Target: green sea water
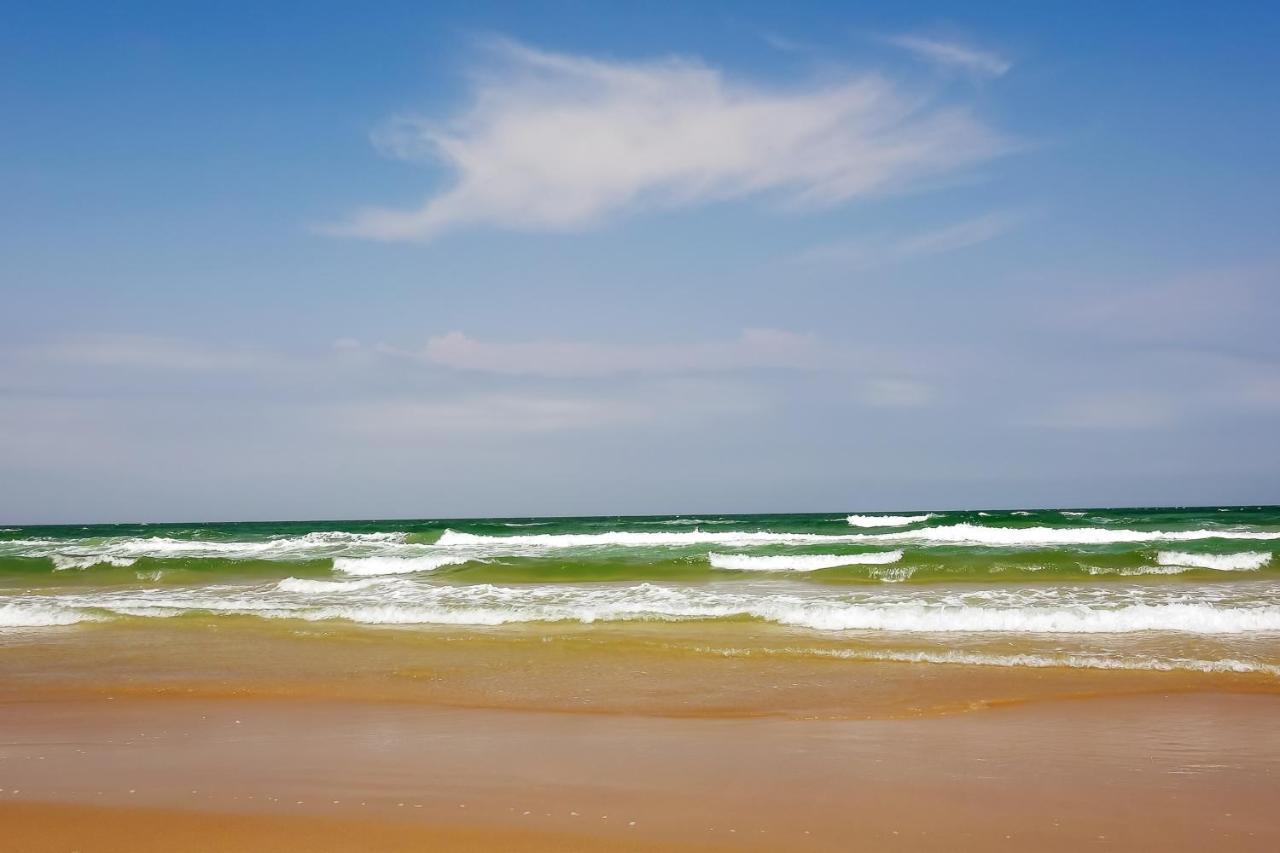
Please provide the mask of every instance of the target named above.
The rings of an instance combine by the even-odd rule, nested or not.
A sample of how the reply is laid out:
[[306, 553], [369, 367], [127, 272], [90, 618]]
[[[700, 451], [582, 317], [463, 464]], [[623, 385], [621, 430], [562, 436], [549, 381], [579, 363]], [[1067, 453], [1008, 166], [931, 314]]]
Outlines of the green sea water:
[[776, 633], [781, 648], [797, 639], [847, 640], [859, 649], [920, 659], [1074, 661], [1073, 665], [1131, 665], [1280, 672], [1280, 507], [1201, 507], [1197, 508], [930, 511], [754, 515], [76, 525], [0, 528], [0, 633], [83, 630], [95, 624], [192, 618], [278, 620], [368, 628], [502, 630], [505, 626], [751, 622]]

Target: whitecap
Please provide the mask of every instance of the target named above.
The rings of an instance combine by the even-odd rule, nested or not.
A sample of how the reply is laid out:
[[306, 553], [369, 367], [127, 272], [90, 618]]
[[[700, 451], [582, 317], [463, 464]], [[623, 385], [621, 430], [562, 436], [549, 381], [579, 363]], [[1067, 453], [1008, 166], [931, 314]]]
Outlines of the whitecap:
[[50, 556], [55, 570], [87, 569], [99, 565], [107, 565], [115, 567], [130, 567], [136, 562], [135, 558], [112, 557], [101, 555], [94, 555], [82, 557], [55, 554]]
[[1269, 552], [1244, 552], [1228, 554], [1200, 554], [1170, 551], [1162, 551], [1157, 554], [1157, 562], [1160, 566], [1184, 568], [1198, 568], [1225, 571], [1256, 571], [1267, 565], [1273, 557]]
[[901, 550], [879, 553], [838, 555], [834, 554], [756, 556], [749, 555], [710, 553], [708, 559], [712, 568], [743, 571], [790, 571], [805, 572], [851, 565], [882, 565], [896, 562], [904, 556]]
[[89, 616], [59, 607], [37, 604], [0, 604], [0, 629], [62, 626], [90, 620]]
[[850, 515], [845, 519], [849, 525], [859, 527], [899, 527], [926, 521], [934, 517], [933, 512], [919, 515], [904, 516], [896, 515]]
[[377, 578], [353, 581], [327, 581], [289, 577], [280, 581], [276, 586], [279, 591], [286, 592], [313, 593], [331, 593], [346, 592], [364, 589], [377, 584], [381, 581]]
[[452, 555], [405, 557], [338, 557], [333, 560], [334, 570], [352, 575], [390, 575], [432, 571], [445, 566], [462, 564], [469, 561], [469, 558]]

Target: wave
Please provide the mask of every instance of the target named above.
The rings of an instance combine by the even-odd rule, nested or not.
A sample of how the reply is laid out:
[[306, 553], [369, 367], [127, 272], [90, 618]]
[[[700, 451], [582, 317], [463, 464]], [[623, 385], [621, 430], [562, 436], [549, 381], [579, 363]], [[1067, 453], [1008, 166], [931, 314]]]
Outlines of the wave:
[[82, 557], [68, 556], [55, 554], [50, 556], [55, 570], [87, 569], [99, 565], [109, 565], [115, 567], [126, 567], [131, 566], [136, 562], [136, 558], [126, 558], [97, 555]]
[[675, 518], [671, 519], [649, 520], [633, 522], [637, 524], [650, 525], [676, 526], [689, 525], [721, 525], [741, 523], [733, 519], [713, 519], [691, 518]]
[[1253, 531], [1202, 529], [1182, 531], [1147, 531], [1082, 527], [1053, 528], [1040, 526], [1023, 528], [982, 526], [968, 523], [959, 523], [954, 525], [922, 528], [918, 530], [878, 534], [868, 537], [883, 540], [918, 539], [922, 541], [951, 544], [972, 544], [998, 546], [1038, 546], [1116, 544], [1167, 541], [1191, 541], [1207, 539], [1271, 540], [1280, 539], [1280, 531]]
[[445, 530], [435, 544], [445, 547], [474, 546], [517, 546], [541, 548], [572, 548], [610, 546], [637, 547], [686, 546], [709, 544], [744, 546], [772, 544], [800, 544], [917, 541], [927, 543], [1008, 547], [1117, 544], [1169, 541], [1191, 541], [1209, 539], [1269, 540], [1280, 539], [1280, 531], [1256, 531], [1201, 529], [1182, 531], [1148, 531], [1083, 527], [991, 527], [968, 523], [875, 533], [826, 534], [759, 531], [716, 531], [650, 532], [614, 531], [585, 534], [525, 534], [494, 536]]
[[276, 585], [276, 589], [285, 592], [312, 593], [325, 593], [346, 592], [369, 588], [381, 582], [379, 578], [369, 578], [364, 580], [348, 581], [328, 581], [296, 578], [291, 577], [282, 580]]
[[[409, 550], [423, 548], [407, 542], [407, 533], [352, 533], [341, 531], [318, 531], [299, 536], [279, 536], [257, 541], [245, 540], [183, 539], [168, 537], [128, 537], [112, 539], [61, 539], [47, 538], [0, 540], [0, 556], [63, 558], [67, 567], [81, 568], [96, 564], [123, 560], [181, 558], [219, 558], [235, 560], [265, 559], [294, 560], [316, 559], [341, 554], [366, 554], [390, 549]], [[72, 566], [73, 560], [86, 562]]]
[[[322, 582], [301, 580], [242, 588], [165, 588], [59, 595], [56, 599], [32, 594], [6, 603], [4, 613], [21, 613], [30, 625], [32, 608], [39, 608], [40, 625], [57, 616], [65, 625], [101, 613], [143, 617], [169, 617], [189, 613], [229, 614], [322, 621], [412, 625], [499, 625], [509, 623], [751, 619], [818, 631], [920, 634], [958, 634], [981, 633], [1032, 635], [1162, 632], [1222, 635], [1280, 632], [1280, 608], [1272, 598], [1243, 600], [1231, 590], [1218, 593], [1216, 599], [1191, 601], [1177, 590], [1039, 588], [1024, 590], [920, 593], [763, 593], [751, 585], [728, 590], [702, 587], [677, 587], [646, 583], [628, 586], [517, 586], [429, 584], [404, 578], [385, 578], [374, 588], [316, 586]], [[341, 592], [338, 602], [315, 594]]]
[[1079, 511], [1073, 511], [1061, 510], [1060, 514], [1067, 517], [1083, 517], [1088, 513]]
[[338, 557], [333, 560], [334, 569], [345, 574], [369, 576], [403, 574], [432, 571], [445, 566], [462, 564], [469, 561], [469, 558], [450, 555], [441, 556], [395, 557]]
[[585, 534], [521, 534], [505, 536], [494, 536], [461, 532], [448, 529], [442, 533], [436, 544], [445, 547], [472, 546], [530, 546], [544, 548], [568, 548], [612, 546], [648, 547], [659, 546], [684, 546], [710, 544], [740, 545], [839, 542], [860, 542], [866, 537], [862, 535], [835, 536], [807, 533], [779, 533], [764, 531], [695, 531], [649, 532], [615, 531]]
[[840, 555], [828, 554], [806, 555], [753, 556], [748, 555], [709, 553], [708, 558], [712, 568], [745, 571], [795, 571], [804, 572], [853, 565], [882, 565], [896, 562], [904, 556], [901, 550], [880, 553]]
[[1232, 658], [1213, 660], [1182, 658], [1160, 658], [1148, 656], [1113, 656], [1078, 654], [991, 654], [950, 650], [941, 652], [803, 648], [764, 649], [704, 648], [695, 650], [730, 657], [762, 655], [785, 655], [827, 657], [850, 660], [978, 666], [1163, 671], [1189, 671], [1209, 673], [1263, 673], [1280, 676], [1280, 666], [1256, 661], [1245, 661]]
[[0, 629], [9, 628], [27, 628], [61, 626], [74, 624], [93, 619], [89, 615], [63, 608], [43, 605], [6, 604], [0, 606]]
[[936, 516], [932, 513], [918, 515], [906, 516], [886, 515], [882, 516], [864, 515], [850, 515], [845, 519], [849, 525], [859, 527], [897, 527], [926, 521]]
[[1162, 551], [1156, 556], [1159, 566], [1185, 568], [1199, 568], [1223, 571], [1256, 571], [1267, 565], [1273, 556], [1267, 552], [1247, 552], [1217, 555], [1211, 554], [1198, 554], [1169, 551]]

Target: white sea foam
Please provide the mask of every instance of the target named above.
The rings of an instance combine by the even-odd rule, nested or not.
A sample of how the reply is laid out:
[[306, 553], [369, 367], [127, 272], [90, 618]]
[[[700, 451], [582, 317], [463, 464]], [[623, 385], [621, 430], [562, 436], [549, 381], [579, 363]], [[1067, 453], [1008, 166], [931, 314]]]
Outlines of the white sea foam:
[[770, 544], [803, 544], [916, 541], [928, 543], [1009, 547], [1112, 544], [1215, 539], [1250, 540], [1280, 540], [1280, 531], [1199, 529], [1182, 531], [1148, 531], [1083, 527], [992, 527], [967, 523], [874, 533], [826, 534], [755, 531], [695, 531], [649, 532], [615, 531], [587, 534], [534, 534], [493, 536], [448, 530], [443, 532], [436, 544], [442, 547], [514, 547], [549, 548], [690, 546], [707, 544], [743, 547]]
[[[396, 553], [415, 554], [426, 550], [428, 546], [406, 543], [406, 533], [351, 533], [343, 531], [318, 531], [299, 536], [280, 536], [264, 540], [190, 539], [167, 537], [131, 537], [84, 539], [31, 538], [0, 541], [0, 555], [59, 558], [86, 561], [82, 567], [103, 563], [142, 558], [218, 558], [236, 560], [252, 559], [297, 561], [343, 555], [357, 556]], [[62, 567], [72, 567], [69, 561]]]
[[[513, 586], [437, 584], [395, 576], [364, 587], [318, 587], [320, 580], [237, 587], [131, 589], [59, 594], [56, 600], [34, 594], [0, 599], [2, 604], [25, 612], [36, 606], [44, 616], [71, 613], [67, 620], [79, 621], [81, 611], [163, 617], [193, 612], [381, 624], [495, 625], [525, 622], [739, 619], [746, 618], [823, 631], [922, 633], [995, 633], [1031, 635], [1161, 632], [1222, 635], [1280, 632], [1280, 608], [1273, 593], [1255, 588], [1202, 591], [1193, 598], [1177, 587], [983, 589], [970, 591], [875, 588], [856, 592], [788, 587], [792, 592], [775, 592], [758, 583], [708, 587], [672, 586], [648, 583], [629, 585], [517, 585]], [[342, 593], [338, 600], [324, 593]]]
[[847, 523], [852, 526], [868, 528], [885, 527], [899, 527], [926, 521], [934, 517], [933, 513], [908, 516], [886, 515], [849, 515], [846, 519]]
[[1213, 673], [1261, 673], [1280, 676], [1280, 666], [1258, 661], [1247, 661], [1232, 658], [1213, 660], [1174, 657], [1130, 656], [1074, 654], [994, 654], [958, 651], [905, 651], [819, 648], [748, 649], [703, 647], [696, 650], [731, 657], [784, 655], [828, 657], [852, 660], [1006, 667], [1103, 669], [1108, 670], [1183, 671]]
[[909, 580], [916, 570], [915, 567], [905, 566], [895, 566], [887, 568], [881, 568], [873, 569], [868, 572], [869, 576], [880, 580], [886, 583], [900, 583]]
[[1134, 577], [1148, 575], [1175, 575], [1196, 570], [1191, 566], [1157, 566], [1119, 567], [1110, 567], [1088, 566], [1084, 568], [1088, 574], [1098, 576], [1113, 576]]
[[1067, 517], [1081, 517], [1086, 515], [1087, 513], [1079, 511], [1073, 511], [1061, 510], [1060, 514]]
[[529, 546], [541, 548], [570, 548], [612, 546], [651, 547], [717, 544], [747, 546], [756, 544], [844, 542], [863, 541], [864, 535], [831, 536], [805, 533], [779, 533], [763, 531], [676, 531], [648, 532], [616, 531], [588, 534], [530, 534], [503, 536], [492, 536], [445, 530], [435, 544], [444, 547], [473, 546]]
[[670, 519], [650, 520], [635, 522], [636, 524], [651, 525], [676, 526], [699, 525], [721, 525], [741, 523], [732, 519], [713, 519], [691, 518], [674, 518]]
[[1271, 561], [1272, 555], [1267, 552], [1245, 552], [1229, 554], [1200, 554], [1170, 551], [1161, 551], [1157, 556], [1157, 562], [1160, 566], [1173, 567], [1201, 568], [1223, 571], [1255, 571], [1261, 569]]
[[457, 565], [468, 562], [469, 558], [455, 555], [438, 555], [434, 556], [404, 557], [338, 557], [334, 559], [334, 569], [346, 574], [367, 576], [404, 574], [431, 571], [449, 565]]
[[953, 544], [974, 544], [996, 546], [1037, 546], [1115, 544], [1165, 541], [1191, 541], [1209, 539], [1270, 540], [1280, 539], [1280, 531], [1255, 531], [1206, 529], [1179, 531], [1147, 531], [1082, 527], [1030, 527], [1026, 528], [992, 527], [963, 523], [946, 526], [928, 527], [917, 530], [879, 534], [874, 537], [883, 540], [899, 540], [918, 539], [923, 541]]
[[131, 566], [136, 562], [136, 558], [116, 557], [96, 555], [81, 557], [54, 554], [50, 556], [55, 570], [85, 569], [100, 565], [107, 565], [115, 567], [126, 567]]
[[712, 568], [745, 571], [792, 571], [805, 572], [851, 565], [882, 565], [897, 562], [904, 555], [900, 549], [892, 552], [841, 555], [831, 554], [760, 556], [712, 553], [707, 556]]
[[38, 604], [0, 604], [0, 629], [9, 628], [25, 628], [69, 625], [88, 620], [89, 616], [65, 608]]
[[368, 588], [381, 582], [378, 578], [350, 581], [327, 581], [289, 577], [280, 581], [275, 587], [282, 592], [315, 593], [334, 593], [349, 592]]

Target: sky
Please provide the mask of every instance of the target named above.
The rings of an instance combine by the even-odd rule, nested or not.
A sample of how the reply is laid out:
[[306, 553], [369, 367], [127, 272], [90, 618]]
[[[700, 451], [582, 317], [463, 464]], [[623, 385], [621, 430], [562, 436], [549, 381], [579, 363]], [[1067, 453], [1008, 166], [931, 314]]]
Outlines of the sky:
[[328, 3], [108, 4], [10, 3], [0, 49], [0, 523], [376, 518], [1280, 503], [1280, 8], [1274, 4], [1054, 3]]

